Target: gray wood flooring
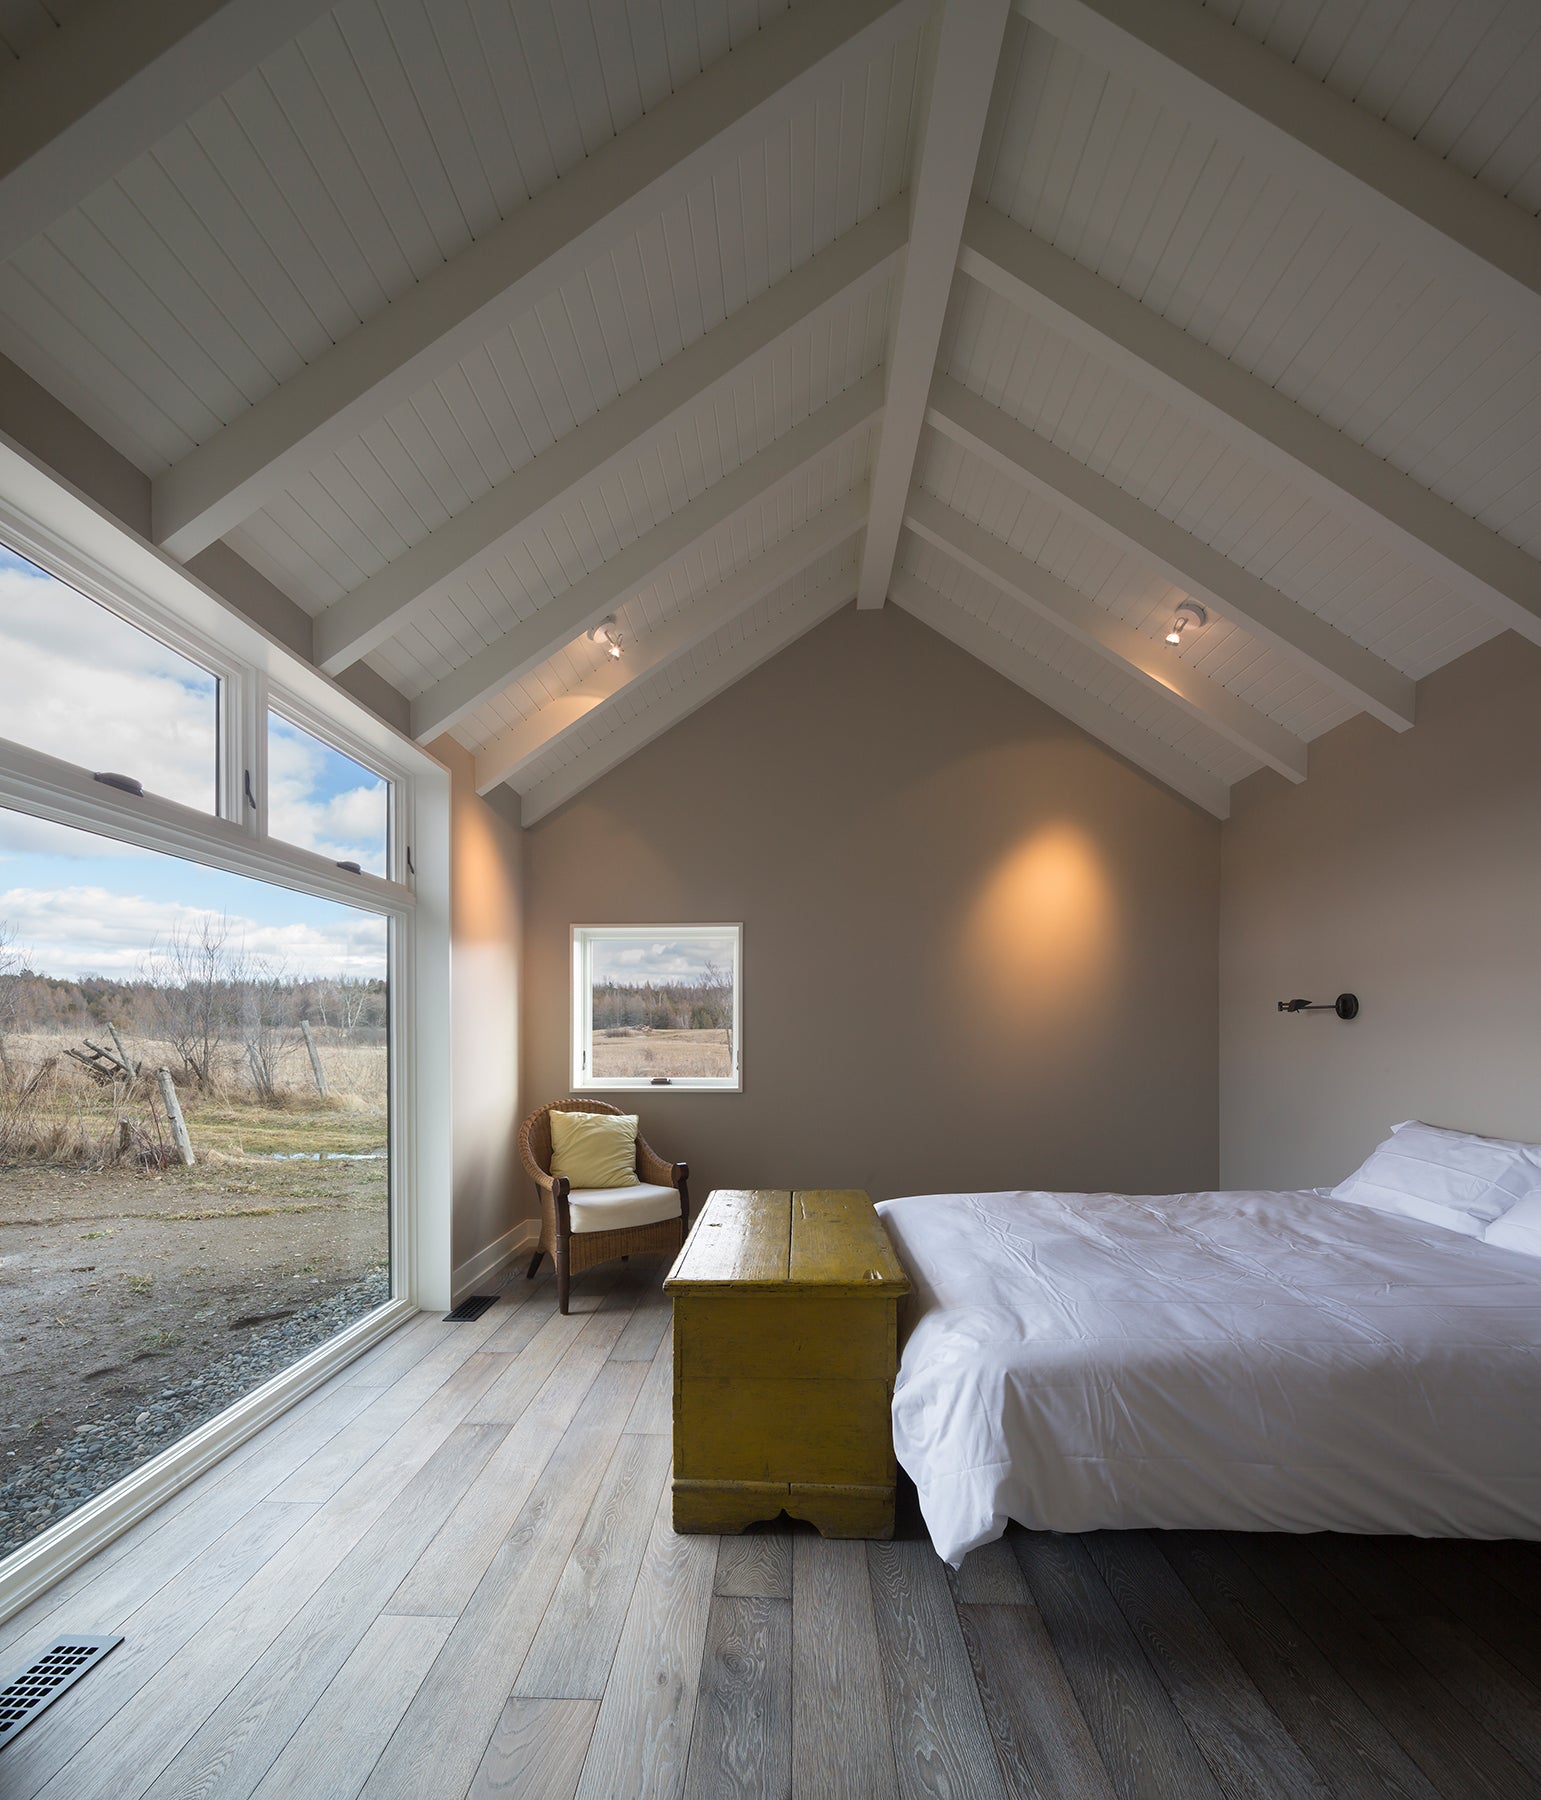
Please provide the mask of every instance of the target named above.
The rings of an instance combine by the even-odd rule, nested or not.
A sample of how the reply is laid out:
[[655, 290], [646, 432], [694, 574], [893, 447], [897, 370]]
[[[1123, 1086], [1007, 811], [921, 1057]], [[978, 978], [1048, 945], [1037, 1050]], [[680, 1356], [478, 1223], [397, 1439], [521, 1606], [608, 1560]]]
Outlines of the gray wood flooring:
[[218, 1797], [602, 1800], [648, 1796], [1019, 1797], [1084, 1800], [1325, 1795], [1504, 1800], [1541, 1795], [1541, 1546], [1203, 1534], [1010, 1535], [951, 1572], [932, 1553], [912, 1509], [892, 1544], [827, 1542], [799, 1526], [725, 1539], [674, 1536], [668, 1520], [670, 1352], [659, 1261], [638, 1259], [579, 1279], [571, 1317], [558, 1316], [550, 1281], [509, 1280], [500, 1303], [472, 1325], [419, 1316], [0, 1630], [0, 1674], [62, 1631], [123, 1631], [126, 1643], [0, 1755], [2, 1800], [209, 1800]]

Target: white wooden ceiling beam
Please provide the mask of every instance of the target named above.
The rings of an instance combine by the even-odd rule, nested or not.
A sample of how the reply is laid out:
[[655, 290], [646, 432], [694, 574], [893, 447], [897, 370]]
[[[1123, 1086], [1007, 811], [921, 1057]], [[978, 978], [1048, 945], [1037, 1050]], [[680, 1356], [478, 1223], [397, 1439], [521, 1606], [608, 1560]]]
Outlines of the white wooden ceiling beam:
[[563, 768], [524, 792], [521, 822], [531, 826], [800, 637], [838, 612], [854, 595], [854, 578], [834, 581], [781, 614], [762, 629], [730, 647], [695, 676], [616, 729]]
[[874, 215], [658, 369], [323, 612], [316, 622], [316, 660], [333, 675], [386, 641], [444, 585], [496, 553], [505, 543], [544, 527], [584, 489], [641, 452], [705, 394], [828, 307], [849, 302], [887, 280], [902, 255], [906, 225], [905, 211], [896, 205]]
[[1010, 597], [1177, 706], [1231, 744], [1260, 759], [1295, 783], [1305, 780], [1308, 750], [1304, 741], [1183, 660], [1176, 653], [1102, 607], [932, 495], [913, 491], [905, 522], [915, 534]]
[[893, 566], [924, 419], [928, 387], [936, 361], [955, 269], [964, 216], [975, 172], [1009, 8], [1008, 0], [944, 0], [940, 13], [933, 74], [911, 193], [910, 244], [889, 358], [884, 422], [872, 483], [872, 509], [858, 584], [858, 607], [870, 609], [882, 606]]
[[4, 260], [331, 7], [327, 0], [123, 0], [97, 0], [97, 4], [77, 12], [0, 75], [0, 261]]
[[476, 786], [483, 795], [502, 781], [517, 782], [525, 768], [638, 681], [673, 662], [845, 542], [853, 542], [865, 523], [868, 499], [865, 487], [848, 493], [784, 539], [635, 642], [628, 642], [620, 659], [606, 659], [591, 674], [511, 728], [476, 756]]
[[1222, 781], [958, 606], [906, 570], [897, 569], [893, 577], [890, 596], [899, 607], [980, 660], [1148, 774], [1218, 818], [1229, 817], [1229, 787]]
[[487, 339], [493, 332], [691, 190], [797, 110], [830, 94], [886, 47], [917, 29], [927, 14], [926, 0], [820, 0], [774, 21], [346, 337], [155, 480], [151, 496], [155, 541], [184, 559], [241, 523], [293, 479]]
[[948, 376], [935, 378], [927, 422], [1002, 473], [1037, 492], [1156, 569], [1177, 586], [1238, 623], [1396, 730], [1408, 729], [1414, 718], [1415, 683], [1340, 631], [975, 394]]
[[1166, 401], [1171, 402], [1405, 556], [1409, 562], [1531, 640], [1541, 643], [1541, 564], [1230, 360], [1005, 216], [977, 201], [970, 208], [960, 260], [962, 271]]
[[1509, 329], [1541, 338], [1541, 232], [1534, 218], [1407, 136], [1189, 0], [1014, 0], [1022, 15], [1183, 116], [1200, 123], [1293, 184], [1301, 193], [1449, 282], [1453, 291], [1477, 300]]
[[653, 581], [674, 561], [747, 508], [760, 504], [797, 476], [808, 462], [855, 440], [882, 411], [882, 374], [875, 371], [570, 587], [435, 684], [412, 702], [411, 732], [422, 743], [448, 729], [486, 699], [529, 672]]

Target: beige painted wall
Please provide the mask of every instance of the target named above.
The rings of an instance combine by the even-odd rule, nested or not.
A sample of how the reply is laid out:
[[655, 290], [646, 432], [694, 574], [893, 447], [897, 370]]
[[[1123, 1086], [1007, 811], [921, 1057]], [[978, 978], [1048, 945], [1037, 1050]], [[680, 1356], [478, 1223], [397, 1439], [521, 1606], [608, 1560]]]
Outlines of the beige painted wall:
[[517, 1176], [516, 1134], [519, 1121], [519, 1056], [518, 1033], [523, 925], [520, 895], [522, 834], [510, 816], [517, 801], [510, 793], [505, 810], [478, 797], [474, 783], [474, 758], [446, 736], [428, 747], [451, 772], [451, 931], [453, 1208], [452, 1259], [457, 1272], [516, 1228], [527, 1211]]
[[1163, 1190], [1214, 1184], [1218, 825], [965, 654], [891, 606], [876, 614], [841, 613], [526, 832], [525, 1106], [569, 1092], [569, 930], [574, 923], [743, 922], [745, 1092], [636, 1096], [645, 1132], [664, 1154], [690, 1160], [697, 1198], [716, 1185], [864, 1185], [877, 1196], [979, 1185]]
[[[1399, 736], [1361, 716], [1312, 744], [1310, 780], [1296, 788], [1265, 772], [1238, 786], [1222, 837], [1221, 999], [1221, 1181], [1228, 1186], [1287, 1187], [1335, 1183], [1360, 1162], [1391, 1124], [1411, 1116], [1485, 1133], [1541, 1140], [1541, 649], [1507, 633], [1420, 683], [1416, 728]], [[1360, 994], [1362, 1015], [1348, 1025], [1329, 1015], [1279, 1016], [1279, 998], [1330, 999], [1344, 989]]]

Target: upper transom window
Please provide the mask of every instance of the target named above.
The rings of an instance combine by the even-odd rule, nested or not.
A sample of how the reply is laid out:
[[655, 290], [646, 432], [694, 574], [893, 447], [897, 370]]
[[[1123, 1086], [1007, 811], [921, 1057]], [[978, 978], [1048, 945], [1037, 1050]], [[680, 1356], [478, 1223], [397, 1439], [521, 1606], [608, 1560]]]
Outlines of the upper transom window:
[[271, 837], [313, 851], [339, 864], [356, 864], [363, 872], [383, 876], [388, 873], [389, 782], [371, 769], [274, 711], [267, 713], [268, 831]]
[[219, 808], [219, 678], [206, 668], [0, 544], [0, 736], [91, 770], [127, 776], [149, 792], [211, 814]]

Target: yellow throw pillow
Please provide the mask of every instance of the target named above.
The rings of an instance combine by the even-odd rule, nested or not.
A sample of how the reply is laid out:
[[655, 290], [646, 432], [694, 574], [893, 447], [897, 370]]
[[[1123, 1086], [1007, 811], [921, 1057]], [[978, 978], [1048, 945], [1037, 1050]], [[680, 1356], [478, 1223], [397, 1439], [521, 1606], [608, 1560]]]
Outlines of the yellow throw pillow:
[[636, 1142], [639, 1120], [637, 1116], [554, 1110], [549, 1116], [552, 1135], [552, 1176], [565, 1176], [573, 1190], [629, 1186], [636, 1183]]

